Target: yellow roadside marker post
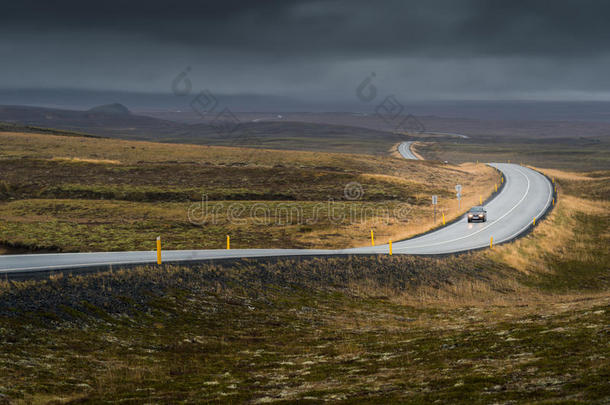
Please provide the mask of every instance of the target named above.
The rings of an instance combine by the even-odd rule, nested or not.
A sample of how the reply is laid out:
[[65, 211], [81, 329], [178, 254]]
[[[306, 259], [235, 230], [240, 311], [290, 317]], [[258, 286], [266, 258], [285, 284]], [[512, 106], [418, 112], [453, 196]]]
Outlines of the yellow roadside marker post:
[[555, 204], [555, 200], [553, 197], [552, 202], [553, 207]]
[[503, 185], [503, 180], [504, 180], [502, 176], [501, 178], [501, 182]]
[[490, 248], [493, 248], [493, 235], [490, 239]]
[[372, 228], [371, 231], [371, 245], [374, 246], [375, 246], [374, 239], [374, 234]]
[[392, 255], [392, 241], [390, 238], [389, 243], [389, 255]]
[[444, 212], [442, 212], [442, 220], [444, 226], [445, 224], [445, 219]]
[[495, 192], [497, 192], [497, 182], [495, 185]]
[[480, 205], [482, 205], [482, 196], [480, 196]]
[[227, 235], [226, 240], [226, 249], [229, 250], [230, 250], [230, 237], [231, 236]]
[[534, 227], [536, 223], [536, 217], [534, 217], [533, 222]]
[[156, 240], [157, 254], [157, 264], [159, 264], [159, 266], [162, 262], [161, 249], [161, 240], [159, 235]]

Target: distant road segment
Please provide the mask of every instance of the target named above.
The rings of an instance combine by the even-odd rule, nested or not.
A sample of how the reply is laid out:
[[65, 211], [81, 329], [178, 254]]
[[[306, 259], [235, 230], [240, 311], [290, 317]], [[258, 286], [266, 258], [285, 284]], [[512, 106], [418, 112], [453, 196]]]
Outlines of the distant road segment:
[[412, 152], [411, 147], [413, 143], [412, 141], [404, 141], [406, 142], [402, 142], [398, 147], [398, 150], [401, 155], [406, 159], [413, 160], [419, 160], [419, 158]]

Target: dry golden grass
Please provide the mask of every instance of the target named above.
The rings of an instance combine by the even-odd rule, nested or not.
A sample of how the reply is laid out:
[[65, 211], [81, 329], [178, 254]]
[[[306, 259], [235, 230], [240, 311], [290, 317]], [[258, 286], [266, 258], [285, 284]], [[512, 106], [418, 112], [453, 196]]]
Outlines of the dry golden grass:
[[579, 172], [606, 170], [610, 167], [610, 142], [588, 143], [574, 140], [570, 141], [553, 143], [537, 140], [533, 138], [527, 140], [523, 138], [510, 141], [506, 139], [497, 141], [487, 140], [450, 141], [446, 139], [438, 140], [438, 142], [421, 142], [417, 150], [430, 160], [448, 161], [455, 163], [472, 161], [491, 162], [505, 162], [509, 161], [527, 165]]
[[403, 142], [397, 142], [399, 143], [395, 143], [391, 148], [389, 148], [387, 152], [392, 156], [397, 158], [401, 158], [402, 156], [398, 151], [398, 149], [399, 145]]
[[41, 394], [25, 395], [24, 398], [16, 399], [13, 403], [16, 405], [30, 405], [67, 404], [69, 403], [80, 402], [78, 401], [84, 399], [89, 395], [80, 393], [78, 394], [55, 395], [49, 394]]
[[[583, 271], [587, 273], [595, 267], [598, 272], [607, 251], [610, 233], [607, 228], [599, 233], [599, 227], [606, 223], [610, 214], [610, 201], [591, 200], [574, 195], [564, 194], [559, 186], [559, 199], [555, 208], [548, 217], [538, 224], [533, 233], [514, 242], [497, 246], [493, 250], [471, 253], [473, 265], [483, 258], [489, 258], [516, 271], [505, 270], [500, 273], [488, 271], [485, 279], [474, 279], [456, 274], [449, 284], [441, 284], [437, 286], [423, 285], [407, 292], [396, 292], [376, 285], [358, 286], [357, 291], [366, 292], [369, 296], [382, 295], [399, 304], [419, 307], [458, 308], [467, 306], [478, 307], [490, 305], [501, 307], [519, 307], [514, 313], [539, 312], [550, 306], [576, 308], [579, 302], [610, 302], [610, 293], [606, 291], [585, 290], [579, 291], [575, 285], [566, 291], [563, 286], [572, 282], [562, 279], [562, 271], [570, 274]], [[540, 170], [550, 177], [573, 180], [587, 178], [585, 174], [552, 170]], [[542, 289], [536, 284], [523, 283], [525, 279], [543, 280], [549, 276], [554, 277], [555, 281], [545, 282], [547, 287]], [[593, 275], [591, 280], [582, 284], [595, 287], [595, 279]]]
[[[398, 297], [397, 302], [407, 305], [446, 307], [453, 308], [467, 306], [477, 306], [485, 303], [496, 306], [522, 301], [524, 297], [521, 295], [516, 295], [498, 294], [498, 291], [517, 291], [524, 292], [523, 286], [514, 279], [509, 279], [501, 277], [497, 277], [490, 280], [459, 279], [454, 281], [449, 285], [443, 286], [443, 288], [434, 288], [431, 286], [422, 286], [417, 289], [414, 294], [405, 294]], [[531, 300], [533, 293], [528, 290], [527, 299]]]
[[[578, 240], [575, 216], [579, 213], [590, 215], [607, 215], [610, 211], [610, 202], [604, 201], [592, 201], [568, 195], [559, 197], [555, 210], [535, 228], [535, 237], [526, 237], [512, 243], [502, 245], [495, 248], [490, 252], [490, 256], [514, 268], [527, 274], [534, 272], [545, 273], [550, 271], [542, 257], [549, 254], [556, 255], [566, 260], [572, 259], [571, 252], [564, 248], [570, 244], [574, 247], [579, 247], [582, 242]], [[591, 250], [590, 255], [595, 255], [595, 251]]]
[[[501, 322], [506, 317], [523, 316], [537, 313], [556, 314], [568, 311], [610, 304], [610, 293], [606, 291], [596, 292], [561, 292], [545, 291], [525, 285], [514, 275], [488, 273], [486, 279], [475, 279], [456, 272], [449, 283], [440, 283], [436, 286], [425, 283], [413, 286], [406, 290], [397, 290], [369, 279], [351, 284], [348, 289], [357, 296], [372, 298], [384, 298], [397, 305], [422, 309], [454, 310], [468, 308], [486, 310], [480, 314], [486, 317], [487, 322]], [[483, 251], [470, 254], [473, 263], [486, 255]], [[431, 327], [430, 319], [416, 325], [424, 327]]]
[[244, 164], [272, 167], [278, 165], [304, 168], [327, 167], [338, 167], [352, 171], [378, 173], [404, 173], [410, 170], [401, 159], [389, 159], [385, 156], [381, 156], [300, 151], [293, 151], [216, 146], [207, 146], [184, 144], [169, 144], [139, 141], [132, 141], [102, 138], [68, 137], [43, 134], [5, 132], [0, 134], [0, 156], [5, 158], [16, 157], [51, 159], [58, 157], [69, 159], [80, 159], [84, 161], [105, 161], [135, 164], [142, 162], [180, 162], [219, 165]]
[[[580, 215], [607, 215], [610, 202], [590, 201], [574, 195], [560, 195], [557, 209], [526, 238], [490, 250], [439, 259], [398, 257], [312, 259], [305, 267], [297, 261], [259, 266], [249, 261], [225, 267], [209, 264], [198, 267], [144, 266], [128, 270], [34, 282], [0, 282], [0, 292], [11, 293], [23, 289], [17, 298], [2, 299], [11, 311], [1, 330], [13, 338], [3, 353], [6, 368], [1, 385], [22, 397], [14, 403], [114, 402], [233, 402], [308, 401], [312, 395], [321, 402], [336, 402], [344, 398], [354, 403], [504, 402], [512, 400], [554, 402], [566, 400], [593, 402], [607, 398], [607, 360], [605, 338], [609, 292], [547, 291], [522, 283], [524, 274], [549, 272], [544, 254], [560, 257], [565, 246], [583, 244], [577, 251], [595, 254], [579, 237]], [[467, 179], [498, 176], [483, 165], [446, 166], [458, 177], [434, 179], [441, 190], [457, 179], [464, 185], [464, 206], [478, 202], [478, 193], [486, 192], [484, 185], [467, 183]], [[93, 221], [109, 217], [129, 220], [120, 214], [135, 208], [128, 203], [106, 202], [95, 207]], [[151, 205], [143, 215], [176, 222], [185, 209], [178, 204]], [[85, 329], [71, 321], [59, 326], [47, 326], [47, 316], [60, 313], [63, 319], [72, 319], [66, 308], [79, 309], [90, 321]], [[405, 184], [405, 180], [383, 173], [362, 173], [364, 177]], [[114, 302], [146, 305], [133, 312], [114, 308]], [[395, 223], [377, 227], [380, 237], [406, 225]], [[367, 222], [341, 233], [359, 232], [368, 243]], [[74, 212], [76, 201], [53, 201], [70, 209], [60, 212]], [[454, 200], [440, 202], [444, 208], [458, 214]], [[426, 171], [425, 161], [407, 167]], [[102, 321], [110, 314], [117, 315], [111, 323]], [[26, 314], [14, 311], [13, 302]], [[35, 201], [33, 208], [45, 201]]]
[[413, 142], [411, 145], [411, 151], [418, 159], [423, 160], [425, 159], [418, 153], [416, 149], [420, 144], [419, 142]]
[[[448, 222], [490, 195], [499, 177], [493, 169], [484, 165], [466, 164], [456, 166], [420, 161], [408, 161], [401, 157], [272, 150], [144, 142], [97, 138], [55, 136], [46, 134], [14, 133], [0, 133], [0, 157], [60, 160], [78, 163], [92, 163], [97, 165], [130, 166], [165, 163], [174, 167], [177, 162], [200, 165], [204, 167], [257, 166], [318, 170], [322, 173], [348, 173], [364, 185], [365, 196], [377, 196], [375, 200], [364, 208], [373, 212], [350, 223], [333, 224], [323, 218], [320, 226], [310, 227], [306, 224], [294, 224], [284, 227], [285, 237], [280, 237], [278, 226], [265, 229], [247, 222], [241, 227], [232, 226], [219, 230], [222, 234], [246, 232], [241, 238], [247, 248], [254, 239], [266, 244], [270, 238], [297, 241], [295, 247], [329, 248], [361, 246], [370, 244], [370, 229], [374, 230], [379, 244], [406, 238], [441, 225], [443, 213]], [[104, 223], [102, 217], [92, 222], [90, 217], [95, 213], [95, 206], [121, 218], [130, 218], [128, 210], [139, 208], [147, 213], [144, 217], [168, 222], [175, 221], [189, 231], [186, 225], [186, 209], [184, 204], [164, 205], [157, 203], [138, 204], [118, 202], [110, 205], [102, 201], [91, 200], [91, 210], [82, 213], [83, 219], [64, 215], [60, 209], [62, 236], [83, 230], [79, 228], [71, 233], [68, 224], [98, 227]], [[15, 223], [38, 222], [51, 223], [53, 219], [45, 211], [18, 213], [19, 219], [7, 210], [2, 219]], [[376, 210], [401, 203], [412, 204], [412, 211], [401, 217], [376, 215]], [[388, 196], [385, 203], [389, 183], [399, 193], [407, 189], [410, 201], [397, 201], [395, 196]], [[345, 184], [323, 184], [321, 189], [342, 195]], [[455, 194], [454, 187], [458, 182], [463, 185], [461, 210], [457, 206], [457, 199], [448, 196]], [[230, 179], [219, 179], [227, 188], [236, 187], [238, 192], [250, 191], [246, 184], [235, 185]], [[439, 194], [436, 225], [433, 220], [433, 208], [429, 202], [432, 194]], [[273, 191], [283, 192], [282, 187], [299, 186], [291, 181], [278, 182]], [[303, 211], [311, 210], [312, 204], [290, 201], [289, 206], [300, 204]], [[61, 241], [47, 240], [50, 246], [68, 249]], [[282, 243], [273, 242], [269, 247], [289, 247]], [[123, 242], [112, 243], [109, 237], [108, 244], [115, 249]], [[6, 208], [18, 210], [15, 202]], [[79, 250], [72, 242], [69, 250]], [[361, 201], [346, 202], [357, 206]], [[16, 227], [10, 235], [20, 232]], [[214, 237], [212, 247], [219, 243]], [[247, 205], [261, 202], [252, 200]], [[179, 245], [186, 248], [181, 238]], [[192, 248], [202, 246], [200, 241]], [[103, 250], [105, 244], [96, 247]]]
[[364, 180], [366, 179], [379, 180], [399, 185], [424, 184], [422, 178], [419, 182], [417, 179], [406, 178], [389, 175], [383, 174], [366, 173], [358, 176]]
[[77, 162], [75, 163], [82, 162], [90, 163], [109, 164], [121, 164], [121, 162], [117, 160], [103, 159], [82, 158], [74, 157], [55, 157], [51, 160], [56, 160], [72, 162]]
[[[609, 292], [591, 293], [557, 293], [541, 292], [535, 289], [528, 288], [515, 281], [493, 283], [494, 286], [511, 286], [515, 288], [511, 293], [500, 294], [483, 281], [474, 282], [468, 281], [461, 281], [451, 288], [435, 289], [428, 287], [420, 287], [414, 293], [391, 297], [391, 301], [401, 305], [405, 305], [423, 309], [454, 310], [462, 310], [469, 309], [475, 312], [477, 320], [492, 325], [504, 322], [509, 319], [540, 314], [550, 316], [602, 306], [610, 306], [610, 296]], [[416, 325], [425, 328], [432, 327], [436, 329], [453, 329], [457, 326], [449, 320], [442, 323], [430, 319], [426, 319], [421, 322], [415, 322]]]
[[[404, 239], [420, 233], [425, 232], [441, 224], [443, 213], [446, 223], [462, 215], [471, 207], [480, 204], [480, 201], [484, 201], [494, 192], [494, 184], [499, 184], [500, 177], [497, 172], [488, 166], [481, 164], [465, 163], [457, 167], [462, 173], [460, 183], [462, 187], [461, 205], [456, 198], [450, 199], [440, 199], [437, 208], [437, 219], [436, 226], [433, 220], [434, 214], [432, 205], [425, 206], [421, 208], [417, 207], [418, 213], [408, 225], [406, 229], [396, 230], [386, 238], [395, 240]], [[450, 189], [454, 192], [454, 184], [444, 184], [444, 187]], [[419, 198], [431, 198], [427, 195], [420, 195]]]
[[[395, 218], [384, 221], [379, 217], [371, 215], [362, 222], [354, 222], [349, 227], [312, 232], [302, 236], [300, 240], [319, 248], [327, 246], [327, 240], [331, 237], [335, 240], [341, 240], [340, 246], [370, 246], [370, 230], [374, 231], [376, 244], [387, 244], [389, 240], [398, 241], [423, 233], [442, 225], [442, 218], [444, 213], [445, 222], [449, 222], [464, 214], [471, 207], [487, 199], [492, 193], [494, 189], [494, 184], [498, 184], [500, 177], [495, 170], [483, 164], [466, 163], [453, 168], [459, 175], [458, 180], [463, 187], [461, 205], [459, 209], [457, 199], [447, 199], [439, 198], [437, 207], [436, 224], [434, 220], [434, 211], [429, 193], [424, 192], [414, 195], [417, 200], [430, 200], [430, 204], [420, 205], [413, 205], [406, 221], [401, 221]], [[406, 185], [421, 184], [424, 191], [423, 186], [429, 184], [427, 178], [414, 176], [407, 179], [394, 176], [371, 174], [362, 174], [363, 178], [374, 178]], [[454, 190], [456, 179], [447, 180], [440, 177], [433, 183], [444, 189]]]
[[[495, 274], [488, 272], [485, 279], [474, 279], [470, 276], [456, 271], [455, 275], [452, 275], [449, 283], [423, 283], [414, 285], [405, 290], [403, 289], [398, 290], [371, 280], [362, 281], [351, 283], [349, 289], [357, 295], [365, 297], [383, 297], [398, 305], [419, 308], [428, 308], [451, 309], [467, 307], [518, 305], [522, 303], [548, 303], [549, 294], [525, 286], [514, 277], [508, 277], [504, 274]], [[484, 257], [484, 253], [479, 252], [470, 254], [464, 259], [474, 264], [479, 262]]]
[[555, 307], [559, 308], [568, 305], [573, 309], [579, 304], [585, 305], [586, 301], [605, 302], [610, 302], [610, 293], [606, 292], [568, 293], [553, 293], [526, 286], [515, 277], [493, 276], [488, 280], [456, 279], [449, 285], [444, 285], [440, 288], [435, 288], [427, 285], [419, 287], [412, 292], [396, 295], [390, 299], [394, 302], [419, 308], [456, 308], [473, 307], [500, 308], [513, 307], [512, 313], [521, 315], [529, 313], [535, 313]]
[[570, 171], [566, 171], [554, 169], [545, 169], [527, 166], [535, 170], [541, 171], [550, 178], [577, 181], [605, 180], [610, 179], [610, 177], [591, 177], [586, 173], [582, 173]]
[[[606, 288], [609, 257], [610, 233], [607, 228], [610, 223], [610, 201], [582, 198], [588, 194], [577, 187], [571, 187], [569, 193], [558, 186], [559, 197], [554, 209], [529, 235], [511, 243], [500, 245], [486, 252], [487, 256], [496, 262], [506, 265], [515, 270], [514, 277], [532, 288], [522, 287], [518, 290], [520, 296], [526, 297], [528, 301], [537, 302], [542, 298], [553, 302], [570, 297], [587, 299], [592, 296], [608, 297], [610, 294]], [[585, 176], [577, 173], [543, 170], [548, 175], [568, 183]]]
[[[529, 274], [533, 266], [537, 267], [537, 271], [549, 271], [543, 266], [536, 266], [537, 263], [542, 263], [541, 256], [546, 252], [558, 250], [573, 237], [573, 233], [570, 227], [564, 226], [560, 227], [557, 223], [557, 211], [555, 211], [544, 221], [540, 224], [536, 230], [537, 234], [543, 236], [536, 244], [529, 238], [522, 239], [515, 242], [497, 247], [490, 252], [491, 256], [507, 264], [516, 269]], [[570, 202], [563, 199], [558, 204], [558, 210], [562, 206], [566, 206]]]
[[[3, 386], [10, 398], [19, 396], [25, 404], [72, 398], [77, 403], [119, 402], [174, 403], [254, 403], [303, 401], [336, 402], [344, 397], [353, 403], [443, 403], [504, 402], [508, 397], [537, 401], [545, 388], [553, 395], [550, 400], [578, 398], [584, 388], [598, 396], [584, 398], [583, 402], [594, 402], [608, 391], [603, 383], [607, 364], [604, 336], [610, 298], [598, 295], [583, 296], [567, 295], [534, 301], [492, 301], [494, 292], [481, 282], [463, 283], [448, 287], [447, 295], [423, 291], [404, 296], [404, 301], [381, 280], [382, 288], [366, 291], [375, 284], [353, 282], [348, 291], [332, 283], [320, 290], [320, 283], [304, 289], [300, 283], [273, 283], [273, 266], [262, 286], [256, 277], [262, 269], [246, 265], [230, 267], [167, 268], [148, 266], [126, 271], [64, 279], [65, 284], [35, 285], [23, 291], [24, 302], [17, 311], [32, 310], [27, 301], [43, 296], [61, 305], [32, 319], [45, 321], [44, 314], [57, 314], [58, 319], [69, 320], [76, 309], [87, 327], [69, 322], [47, 324], [28, 320], [38, 313], [4, 319], [4, 330], [16, 330], [10, 337], [18, 342], [3, 347], [6, 369]], [[141, 302], [137, 312], [114, 308], [113, 303], [127, 300]], [[84, 307], [78, 291], [93, 291], [88, 297], [96, 305]], [[231, 281], [213, 289], [213, 279], [232, 274]], [[457, 298], [464, 291], [482, 300], [471, 302]], [[148, 285], [162, 292], [151, 300]], [[302, 270], [305, 275], [321, 269], [316, 265]], [[32, 363], [45, 373], [30, 372]], [[426, 394], [415, 398], [412, 392], [422, 390]], [[117, 288], [106, 293], [108, 281]], [[490, 380], [477, 386], [483, 375]], [[35, 307], [49, 307], [38, 300]], [[243, 277], [252, 270], [254, 278]], [[405, 390], [405, 382], [415, 388]], [[30, 395], [44, 390], [46, 395]]]
[[[108, 161], [114, 163], [118, 162], [131, 165], [146, 162], [191, 163], [224, 166], [248, 164], [246, 165], [270, 167], [279, 166], [302, 168], [334, 168], [349, 172], [378, 174], [397, 177], [433, 179], [433, 185], [449, 177], [451, 167], [384, 156], [353, 154], [278, 150], [180, 144], [169, 144], [139, 141], [131, 141], [101, 138], [69, 137], [40, 134], [6, 132], [0, 134], [0, 158], [21, 158], [52, 159], [58, 157], [69, 159], [78, 159], [90, 161]], [[454, 172], [460, 174], [459, 169]]]

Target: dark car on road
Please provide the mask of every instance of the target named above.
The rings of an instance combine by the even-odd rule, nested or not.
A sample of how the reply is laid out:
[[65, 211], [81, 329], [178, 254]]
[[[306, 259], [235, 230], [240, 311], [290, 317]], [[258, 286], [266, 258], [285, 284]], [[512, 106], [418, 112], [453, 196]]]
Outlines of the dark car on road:
[[486, 222], [487, 218], [487, 213], [485, 209], [481, 206], [475, 206], [468, 211], [468, 222], [479, 221]]

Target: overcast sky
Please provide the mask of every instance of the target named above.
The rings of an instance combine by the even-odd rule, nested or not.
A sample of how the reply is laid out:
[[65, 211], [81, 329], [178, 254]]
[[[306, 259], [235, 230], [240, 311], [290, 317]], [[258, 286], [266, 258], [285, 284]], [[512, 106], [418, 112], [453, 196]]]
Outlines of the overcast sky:
[[610, 100], [610, 2], [602, 0], [545, 1], [539, 0], [469, 0], [373, 1], [369, 0], [311, 1], [260, 1], [246, 0], [190, 1], [40, 1], [4, 1], [0, 9], [0, 88], [64, 88], [170, 92], [172, 79], [188, 66], [193, 86], [210, 89], [219, 93], [254, 93], [343, 100], [355, 97], [355, 88], [374, 71], [374, 82], [380, 91], [397, 94], [404, 99], [491, 99]]

